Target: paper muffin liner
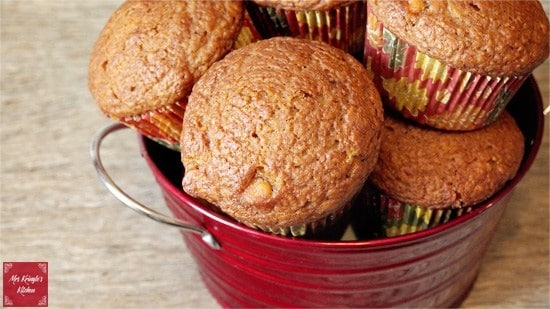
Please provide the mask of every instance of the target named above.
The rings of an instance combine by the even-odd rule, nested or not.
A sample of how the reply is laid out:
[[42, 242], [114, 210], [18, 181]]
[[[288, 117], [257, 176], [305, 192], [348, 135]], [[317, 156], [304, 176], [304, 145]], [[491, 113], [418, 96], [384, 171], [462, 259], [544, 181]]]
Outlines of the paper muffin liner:
[[262, 39], [261, 35], [257, 30], [250, 16], [246, 10], [245, 10], [242, 27], [238, 36], [234, 44], [234, 49], [237, 49], [257, 41]]
[[473, 207], [451, 208], [442, 208], [438, 209], [405, 203], [401, 202], [382, 193], [369, 183], [362, 190], [358, 199], [355, 205], [354, 216], [352, 224], [354, 231], [358, 237], [368, 239], [403, 235], [431, 228], [447, 222], [462, 215], [471, 211]]
[[250, 227], [270, 233], [283, 236], [296, 237], [311, 239], [336, 240], [341, 239], [349, 223], [350, 216], [349, 216], [352, 205], [352, 202], [348, 202], [338, 210], [316, 221], [304, 224], [286, 227], [276, 226], [265, 226], [249, 224]]
[[245, 1], [247, 11], [257, 30], [264, 39], [276, 36], [289, 36], [306, 39], [322, 41], [338, 48], [342, 49], [351, 54], [360, 58], [364, 47], [366, 14], [365, 1], [359, 1], [332, 9], [321, 11], [312, 10], [310, 11], [301, 11], [287, 10], [270, 7], [262, 7], [251, 1]]
[[407, 234], [427, 229], [447, 222], [452, 219], [460, 216], [471, 211], [471, 207], [434, 209], [400, 202], [381, 193], [379, 205], [384, 223], [383, 226], [386, 238], [388, 237]]
[[367, 27], [363, 61], [375, 84], [384, 99], [386, 105], [399, 112], [404, 116], [419, 123], [440, 129], [463, 131], [478, 129], [488, 125], [496, 119], [525, 80], [528, 75], [495, 77], [473, 73], [454, 68], [445, 64], [438, 60], [418, 51], [415, 47], [400, 39], [388, 29], [367, 9]]
[[166, 106], [134, 116], [121, 118], [117, 120], [125, 125], [134, 129], [141, 134], [173, 150], [179, 151], [179, 141], [182, 129], [183, 117], [185, 111], [186, 103], [182, 102], [179, 102]]

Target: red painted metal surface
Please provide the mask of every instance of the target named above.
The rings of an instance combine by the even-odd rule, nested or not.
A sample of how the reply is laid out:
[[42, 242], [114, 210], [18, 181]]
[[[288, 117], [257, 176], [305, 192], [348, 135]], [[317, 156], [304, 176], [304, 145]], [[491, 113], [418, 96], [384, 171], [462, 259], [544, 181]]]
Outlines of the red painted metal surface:
[[542, 101], [535, 80], [530, 76], [507, 108], [516, 119], [526, 138], [526, 153], [518, 174], [500, 191], [487, 201], [479, 205], [471, 212], [447, 223], [427, 230], [397, 237], [369, 240], [345, 241], [317, 241], [287, 238], [268, 234], [251, 229], [215, 212], [184, 193], [180, 188], [181, 172], [179, 155], [144, 138], [140, 138], [142, 153], [162, 190], [167, 205], [176, 217], [205, 228], [221, 243], [221, 250], [210, 249], [196, 234], [182, 233], [186, 244], [193, 256], [204, 281], [213, 296], [225, 307], [392, 307], [396, 306], [417, 307], [445, 307], [459, 305], [466, 296], [477, 276], [480, 264], [514, 188], [530, 167], [538, 151], [543, 133]]

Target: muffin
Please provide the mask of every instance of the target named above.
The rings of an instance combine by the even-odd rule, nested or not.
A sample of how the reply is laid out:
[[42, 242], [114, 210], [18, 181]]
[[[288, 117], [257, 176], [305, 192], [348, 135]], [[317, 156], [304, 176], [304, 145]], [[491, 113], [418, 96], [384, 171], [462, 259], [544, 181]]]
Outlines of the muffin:
[[233, 1], [141, 1], [125, 1], [112, 15], [101, 32], [93, 48], [89, 65], [89, 87], [92, 95], [103, 113], [109, 117], [137, 130], [144, 135], [177, 149], [179, 142], [182, 121], [188, 96], [195, 82], [213, 62], [218, 60], [231, 50], [241, 28], [244, 8], [241, 2]]
[[549, 56], [549, 22], [539, 1], [429, 1], [367, 0], [367, 38], [365, 42], [364, 61], [385, 103], [405, 116], [419, 123], [446, 130], [473, 130], [487, 125], [495, 120], [530, 73]]
[[365, 2], [357, 0], [255, 0], [245, 2], [246, 9], [258, 31], [263, 38], [268, 38], [276, 36], [289, 36], [306, 39], [322, 41], [352, 54], [361, 59], [364, 45], [366, 16]]
[[192, 196], [208, 202], [227, 215], [248, 226], [276, 234], [308, 237], [331, 230], [344, 217], [355, 195], [361, 188], [377, 159], [379, 148], [379, 138], [383, 117], [381, 100], [364, 67], [361, 63], [345, 52], [322, 42], [286, 37], [277, 37], [256, 42], [231, 52], [223, 59], [215, 63], [196, 84], [190, 96], [184, 119], [181, 140], [181, 157], [185, 172], [182, 182], [183, 190]]
[[[504, 186], [506, 182], [514, 177], [522, 160], [524, 149], [524, 137], [513, 119], [505, 110], [496, 121], [481, 129], [467, 132], [445, 131], [419, 126], [394, 115], [386, 115], [381, 136], [381, 143], [379, 159], [357, 201], [357, 220], [354, 224], [359, 235], [364, 236], [366, 230], [375, 231], [374, 236], [388, 236], [401, 235], [435, 226], [467, 212], [475, 205], [487, 199]], [[379, 220], [382, 225], [380, 230], [373, 221]]]

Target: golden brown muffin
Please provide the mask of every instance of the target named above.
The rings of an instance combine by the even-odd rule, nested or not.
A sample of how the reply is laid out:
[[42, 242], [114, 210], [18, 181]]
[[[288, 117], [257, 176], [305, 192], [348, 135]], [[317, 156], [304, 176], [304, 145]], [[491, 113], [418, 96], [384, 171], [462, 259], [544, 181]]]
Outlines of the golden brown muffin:
[[523, 75], [530, 72], [547, 58], [549, 53], [549, 21], [539, 1], [490, 1], [486, 0], [462, 1], [389, 0], [369, 0], [368, 5], [378, 19], [393, 33], [417, 48], [421, 52], [462, 70], [493, 76]]
[[482, 129], [468, 132], [447, 132], [420, 127], [393, 117], [386, 116], [382, 131], [382, 139], [379, 160], [369, 178], [370, 182], [390, 197], [401, 202], [431, 208], [442, 208], [471, 206], [490, 197], [515, 175], [522, 159], [524, 148], [524, 138], [514, 119], [505, 111], [494, 123]]
[[280, 9], [289, 10], [309, 10], [307, 11], [316, 10], [326, 10], [347, 5], [358, 0], [252, 0], [260, 5], [264, 6], [273, 7]]
[[[139, 129], [145, 129], [149, 126], [157, 125], [159, 131], [168, 130], [166, 137], [178, 141], [181, 128], [181, 118], [187, 98], [195, 82], [212, 63], [220, 59], [231, 49], [240, 29], [244, 10], [242, 3], [238, 1], [141, 1], [125, 1], [113, 14], [102, 31], [93, 49], [89, 65], [89, 88], [100, 108], [107, 116], [126, 122], [131, 122]], [[171, 108], [177, 105], [172, 114], [165, 117], [168, 123], [154, 124], [152, 119], [155, 115], [143, 114]]]
[[340, 211], [360, 189], [375, 163], [379, 148], [379, 135], [383, 117], [380, 99], [364, 67], [350, 55], [325, 43], [286, 37], [279, 37], [257, 42], [234, 51], [212, 66], [196, 84], [190, 97], [184, 120], [181, 141], [183, 162], [185, 173], [182, 184], [186, 193], [210, 202], [235, 219], [253, 227], [282, 234], [292, 233], [296, 237], [308, 232], [301, 227], [312, 224]]
[[367, 34], [364, 50], [364, 61], [386, 105], [418, 123], [441, 129], [466, 131], [478, 129], [488, 125], [496, 119], [532, 71], [549, 56], [549, 26], [548, 19], [538, 1], [480, 1], [368, 0], [367, 11]]

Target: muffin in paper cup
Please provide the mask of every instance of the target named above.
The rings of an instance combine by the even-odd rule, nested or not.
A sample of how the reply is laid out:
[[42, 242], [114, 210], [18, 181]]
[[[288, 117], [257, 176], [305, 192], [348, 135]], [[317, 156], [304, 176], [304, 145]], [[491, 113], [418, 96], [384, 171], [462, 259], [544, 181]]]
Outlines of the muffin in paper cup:
[[[520, 63], [509, 68], [505, 66], [515, 60], [503, 59], [503, 71], [490, 67], [491, 63], [487, 62], [487, 68], [482, 67], [486, 63], [460, 63], [466, 58], [483, 58], [499, 59], [503, 58], [492, 44], [500, 40], [488, 37], [479, 39], [488, 41], [486, 51], [482, 42], [477, 42], [480, 46], [470, 46], [474, 50], [479, 49], [479, 55], [466, 54], [457, 60], [448, 58], [450, 53], [461, 53], [460, 48], [467, 48], [466, 33], [461, 37], [439, 37], [434, 33], [447, 35], [446, 31], [453, 31], [452, 27], [458, 27], [457, 33], [462, 30], [459, 26], [469, 27], [467, 15], [462, 21], [465, 25], [447, 26], [444, 23], [447, 17], [442, 13], [437, 16], [437, 4], [422, 8], [417, 13], [403, 1], [389, 9], [385, 7], [396, 1], [373, 1], [367, 3], [367, 29], [363, 60], [387, 106], [399, 112], [406, 117], [422, 124], [441, 129], [452, 130], [472, 130], [484, 127], [495, 120], [525, 80], [534, 67], [544, 60], [549, 52], [546, 46], [537, 47], [535, 40], [532, 46], [517, 46], [518, 53], [528, 53], [531, 48], [536, 51], [532, 53], [538, 57], [525, 64]], [[405, 21], [401, 24], [396, 23], [393, 30], [379, 19], [390, 19], [380, 14], [396, 13], [398, 6], [404, 6]], [[479, 12], [483, 13], [491, 10], [492, 6], [505, 6], [510, 4], [504, 2], [523, 2], [521, 1], [504, 1], [500, 4], [487, 1], [478, 7]], [[413, 43], [420, 34], [414, 33], [415, 25], [419, 29], [424, 29], [422, 44], [426, 46], [418, 46]], [[468, 14], [467, 9], [460, 7], [456, 4], [448, 3], [459, 13]], [[471, 23], [482, 23], [482, 20], [472, 20]], [[375, 5], [378, 10], [378, 16], [373, 9]], [[482, 52], [495, 53], [482, 56]], [[448, 45], [449, 50], [457, 49], [450, 52], [444, 49]], [[479, 29], [470, 29], [473, 34]], [[548, 36], [547, 30], [541, 37]], [[513, 53], [516, 47], [509, 47]], [[478, 14], [470, 14], [482, 19]], [[519, 10], [522, 4], [517, 4]], [[508, 43], [502, 42], [503, 47]]]
[[365, 64], [382, 96], [386, 105], [419, 123], [442, 129], [453, 130], [471, 130], [483, 127], [495, 120], [528, 76], [493, 77], [481, 74], [470, 73], [447, 65], [418, 51], [415, 47], [400, 39], [394, 34], [377, 21], [376, 17], [369, 11], [368, 17], [367, 36], [365, 43]]
[[[347, 215], [352, 201], [376, 163], [380, 142], [379, 136], [383, 119], [382, 102], [363, 65], [349, 53], [319, 41], [285, 37], [275, 37], [256, 42], [235, 50], [213, 65], [195, 85], [188, 101], [181, 136], [181, 158], [185, 171], [182, 181], [182, 189], [189, 195], [206, 201], [240, 223], [273, 234], [306, 238], [337, 239], [341, 237], [349, 220]], [[349, 83], [349, 76], [354, 76], [354, 83]]]
[[[178, 150], [184, 112], [186, 108], [187, 99], [195, 83], [213, 63], [222, 58], [234, 48], [236, 38], [247, 30], [242, 27], [245, 9], [241, 2], [233, 1], [151, 1], [140, 0], [123, 2], [106, 23], [93, 47], [88, 68], [88, 81], [90, 92], [100, 109], [107, 117], [131, 127], [140, 133], [172, 149]], [[253, 38], [242, 35], [243, 43]]]
[[445, 223], [468, 212], [480, 203], [488, 199], [516, 175], [524, 153], [524, 137], [511, 115], [506, 110], [493, 123], [478, 130], [464, 131], [447, 131], [419, 125], [402, 117], [396, 113], [387, 113], [382, 127], [380, 154], [373, 170], [355, 202], [353, 224], [356, 234], [361, 237], [381, 237], [401, 235], [423, 230]]
[[310, 4], [300, 4], [299, 1], [259, 0], [245, 2], [246, 9], [258, 31], [263, 38], [268, 38], [276, 36], [285, 36], [322, 41], [345, 51], [361, 59], [364, 45], [366, 14], [364, 1], [329, 1], [323, 6], [314, 6]]

